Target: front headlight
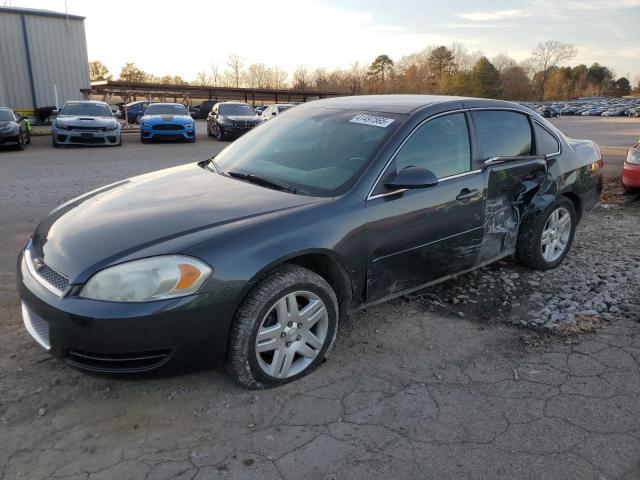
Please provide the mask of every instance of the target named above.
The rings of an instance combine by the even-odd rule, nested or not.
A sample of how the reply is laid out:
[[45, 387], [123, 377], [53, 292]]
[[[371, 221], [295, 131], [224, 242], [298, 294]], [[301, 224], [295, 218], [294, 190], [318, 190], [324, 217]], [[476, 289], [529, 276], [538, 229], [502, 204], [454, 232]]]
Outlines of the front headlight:
[[118, 126], [117, 123], [106, 127], [105, 128], [106, 131], [112, 131], [116, 130]]
[[56, 122], [55, 125], [56, 128], [62, 130], [69, 130], [70, 128], [66, 125]]
[[179, 297], [195, 293], [211, 274], [212, 269], [203, 262], [191, 257], [176, 255], [152, 257], [133, 261], [107, 268], [95, 274], [82, 289], [80, 296], [85, 298], [98, 300], [120, 302], [144, 302]]
[[627, 159], [626, 157], [626, 162], [630, 164], [640, 164], [640, 149], [636, 148], [631, 148], [628, 152]]

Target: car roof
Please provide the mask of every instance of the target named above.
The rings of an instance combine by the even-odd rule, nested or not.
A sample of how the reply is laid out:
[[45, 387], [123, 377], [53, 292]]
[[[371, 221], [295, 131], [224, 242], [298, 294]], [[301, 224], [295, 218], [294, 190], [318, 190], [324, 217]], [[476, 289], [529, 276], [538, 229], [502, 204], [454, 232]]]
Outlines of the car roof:
[[452, 96], [430, 95], [390, 94], [392, 95], [367, 95], [343, 97], [337, 97], [310, 102], [313, 106], [331, 108], [372, 111], [402, 114], [409, 114], [425, 107], [449, 102], [454, 103], [462, 103], [466, 107], [503, 108], [510, 108], [523, 109], [520, 105], [507, 101]]
[[71, 103], [76, 104], [80, 103], [85, 104], [91, 104], [108, 105], [106, 102], [93, 100], [69, 100], [64, 103], [66, 104]]

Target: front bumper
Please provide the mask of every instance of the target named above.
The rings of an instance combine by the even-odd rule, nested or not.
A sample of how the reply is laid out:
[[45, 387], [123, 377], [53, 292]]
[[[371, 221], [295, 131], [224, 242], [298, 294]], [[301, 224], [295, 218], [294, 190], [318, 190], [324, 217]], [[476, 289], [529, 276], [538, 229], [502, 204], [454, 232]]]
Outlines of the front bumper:
[[624, 163], [621, 180], [623, 185], [627, 188], [640, 188], [640, 164], [631, 164], [625, 161]]
[[227, 125], [219, 124], [219, 128], [223, 135], [231, 137], [238, 137], [251, 130], [258, 125], [248, 126], [247, 127], [241, 126]]
[[164, 129], [161, 130], [155, 129], [151, 126], [143, 126], [140, 130], [142, 138], [151, 140], [156, 139], [171, 140], [169, 139], [178, 140], [190, 140], [195, 138], [195, 124], [193, 127], [189, 126], [179, 129], [172, 130]]
[[11, 144], [16, 144], [19, 140], [19, 132], [12, 132], [10, 133], [0, 133], [0, 145]]
[[[61, 297], [48, 290], [31, 275], [21, 254], [18, 261], [17, 279], [25, 326], [34, 339], [54, 356], [75, 367], [91, 371], [114, 373], [132, 373], [153, 370], [170, 361], [174, 364], [207, 364], [223, 358], [226, 350], [227, 334], [236, 306], [239, 290], [235, 288], [161, 301], [138, 303], [105, 302], [81, 298], [70, 292]], [[78, 290], [71, 286], [70, 291]]]
[[56, 142], [61, 145], [118, 145], [120, 142], [121, 131], [117, 130], [65, 130], [53, 127], [52, 134]]

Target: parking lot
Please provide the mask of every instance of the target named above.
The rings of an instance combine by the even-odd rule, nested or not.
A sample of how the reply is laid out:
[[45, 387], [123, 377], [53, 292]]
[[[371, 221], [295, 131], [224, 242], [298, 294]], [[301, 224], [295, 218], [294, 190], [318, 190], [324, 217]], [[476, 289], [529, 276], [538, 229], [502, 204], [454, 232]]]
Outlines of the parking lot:
[[603, 147], [607, 180], [603, 203], [583, 218], [573, 248], [562, 267], [545, 274], [530, 272], [508, 260], [436, 287], [353, 314], [341, 326], [335, 351], [327, 362], [312, 375], [281, 388], [257, 392], [240, 389], [219, 368], [131, 379], [86, 375], [48, 357], [23, 329], [15, 286], [15, 258], [37, 224], [55, 206], [90, 189], [133, 175], [208, 158], [226, 145], [206, 136], [200, 122], [196, 144], [141, 144], [137, 135], [125, 135], [123, 147], [52, 149], [49, 136], [36, 137], [24, 152], [0, 151], [0, 383], [0, 479], [156, 479], [263, 478], [310, 479], [427, 478], [636, 479], [640, 477], [640, 232], [640, 203], [634, 195], [623, 195], [617, 178], [627, 149], [640, 138], [640, 120], [628, 118], [564, 117], [552, 120], [568, 136], [593, 139]]

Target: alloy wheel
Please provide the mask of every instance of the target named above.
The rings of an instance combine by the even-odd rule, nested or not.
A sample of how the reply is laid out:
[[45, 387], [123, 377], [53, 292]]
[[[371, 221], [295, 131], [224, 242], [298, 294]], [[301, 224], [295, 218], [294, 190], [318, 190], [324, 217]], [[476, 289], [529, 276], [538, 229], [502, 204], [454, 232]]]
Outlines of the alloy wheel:
[[258, 329], [255, 342], [255, 353], [258, 366], [267, 375], [274, 378], [287, 378], [297, 375], [309, 367], [320, 353], [327, 338], [329, 323], [328, 311], [325, 304], [318, 295], [308, 291], [296, 291], [287, 294], [276, 301], [262, 320]]
[[543, 229], [541, 240], [541, 247], [543, 258], [548, 262], [553, 262], [562, 256], [567, 249], [572, 227], [571, 215], [567, 209], [563, 207], [559, 207], [551, 212]]

